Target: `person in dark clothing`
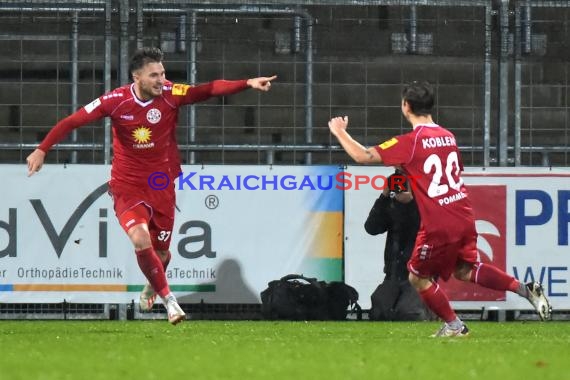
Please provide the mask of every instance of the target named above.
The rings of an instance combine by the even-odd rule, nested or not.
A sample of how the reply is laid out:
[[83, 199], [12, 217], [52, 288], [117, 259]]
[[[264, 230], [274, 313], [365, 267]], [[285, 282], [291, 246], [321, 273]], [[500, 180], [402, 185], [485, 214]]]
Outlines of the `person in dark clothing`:
[[408, 280], [409, 273], [406, 264], [410, 257], [415, 244], [416, 235], [420, 225], [419, 213], [408, 181], [403, 173], [397, 170], [387, 178], [387, 184], [374, 204], [364, 225], [366, 232], [371, 235], [379, 235], [387, 232], [386, 244], [384, 251], [384, 281], [379, 285], [371, 296], [372, 306], [370, 313], [370, 319], [377, 320], [423, 320], [428, 319], [428, 313], [416, 290], [412, 287]]

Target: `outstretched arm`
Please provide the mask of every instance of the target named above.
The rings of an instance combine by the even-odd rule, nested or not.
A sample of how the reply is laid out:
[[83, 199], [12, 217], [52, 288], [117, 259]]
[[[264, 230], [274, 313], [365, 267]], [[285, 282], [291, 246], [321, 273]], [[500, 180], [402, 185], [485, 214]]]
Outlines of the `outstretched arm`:
[[348, 116], [343, 117], [336, 117], [330, 120], [328, 124], [331, 132], [337, 139], [346, 152], [358, 163], [367, 164], [382, 163], [382, 159], [381, 157], [374, 147], [368, 148], [365, 147], [351, 137], [349, 133], [346, 131], [348, 124]]
[[270, 77], [261, 77], [249, 79], [247, 81], [247, 85], [251, 87], [252, 88], [262, 91], [269, 91], [269, 90], [271, 86], [271, 81], [275, 80], [278, 76], [274, 75]]
[[278, 77], [275, 75], [270, 77], [262, 77], [239, 80], [215, 80], [211, 82], [195, 86], [185, 85], [174, 85], [176, 86], [180, 86], [177, 94], [173, 89], [173, 95], [182, 95], [179, 99], [179, 104], [190, 104], [204, 101], [212, 97], [221, 96], [228, 96], [250, 88], [256, 89], [262, 91], [269, 91], [271, 87], [271, 81]]

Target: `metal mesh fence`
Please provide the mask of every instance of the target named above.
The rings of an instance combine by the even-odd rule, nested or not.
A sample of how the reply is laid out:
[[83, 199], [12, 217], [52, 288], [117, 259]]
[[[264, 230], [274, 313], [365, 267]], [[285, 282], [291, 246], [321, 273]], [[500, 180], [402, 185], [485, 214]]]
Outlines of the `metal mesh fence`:
[[570, 3], [566, 1], [518, 1], [515, 7], [514, 28], [515, 43], [514, 94], [514, 126], [513, 131], [514, 159], [516, 164], [531, 165], [568, 165], [569, 161], [568, 151], [570, 142], [569, 96], [570, 28]]
[[[233, 79], [275, 74], [279, 77], [271, 92], [262, 94], [250, 91], [185, 107], [179, 117], [178, 140], [185, 163], [292, 164], [345, 163], [348, 159], [328, 133], [327, 121], [331, 116], [349, 115], [353, 136], [368, 146], [410, 129], [400, 113], [400, 93], [403, 83], [422, 78], [434, 83], [438, 100], [434, 118], [456, 134], [466, 165], [568, 165], [568, 3], [561, 1], [385, 1], [361, 2], [323, 1], [205, 2], [201, 5], [172, 1], [101, 0], [97, 1], [4, 1], [0, 6], [0, 40], [5, 52], [1, 57], [0, 129], [2, 162], [21, 162], [58, 120], [107, 91], [129, 81], [127, 68], [129, 54], [142, 45], [160, 46], [165, 52], [167, 77], [176, 82], [201, 83], [220, 78]], [[48, 156], [48, 162], [104, 163], [111, 159], [109, 124], [104, 121], [80, 128]]]
[[[3, 2], [0, 8], [0, 37], [3, 53], [0, 58], [2, 88], [0, 98], [0, 131], [4, 148], [2, 155], [2, 162], [22, 162], [28, 152], [24, 147], [36, 144], [58, 120], [100, 95], [103, 89], [103, 54], [104, 18], [103, 7], [92, 4], [84, 4], [75, 11], [59, 1], [41, 8], [36, 5], [18, 3], [19, 5]], [[81, 162], [102, 162], [101, 153], [103, 132], [100, 126], [89, 126], [78, 129], [67, 141], [80, 143], [85, 151], [81, 156]], [[51, 160], [61, 162], [69, 159], [68, 154], [62, 156], [58, 150], [52, 154]]]

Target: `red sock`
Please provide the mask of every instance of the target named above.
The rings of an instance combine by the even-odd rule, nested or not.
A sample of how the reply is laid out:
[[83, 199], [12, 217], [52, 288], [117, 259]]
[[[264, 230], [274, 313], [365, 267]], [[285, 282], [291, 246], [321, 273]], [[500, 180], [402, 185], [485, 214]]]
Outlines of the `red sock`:
[[437, 283], [433, 283], [430, 287], [426, 289], [419, 292], [419, 294], [425, 305], [444, 321], [449, 322], [454, 321], [457, 317], [456, 313], [452, 309], [447, 296]]
[[139, 267], [153, 288], [161, 297], [165, 297], [170, 291], [166, 278], [162, 263], [152, 247], [150, 247], [139, 251], [135, 251]]
[[508, 290], [513, 292], [517, 292], [519, 285], [519, 281], [501, 270], [489, 264], [478, 263], [473, 265], [470, 281], [490, 289], [502, 291]]

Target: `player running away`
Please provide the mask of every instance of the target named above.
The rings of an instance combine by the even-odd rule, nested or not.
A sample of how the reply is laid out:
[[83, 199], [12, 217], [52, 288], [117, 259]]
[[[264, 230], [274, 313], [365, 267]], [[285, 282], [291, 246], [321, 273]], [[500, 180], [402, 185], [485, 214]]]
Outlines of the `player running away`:
[[176, 138], [176, 126], [179, 108], [184, 105], [199, 102], [217, 96], [226, 96], [252, 88], [267, 92], [276, 76], [231, 81], [217, 80], [201, 85], [174, 84], [166, 79], [162, 52], [157, 48], [143, 48], [136, 51], [131, 59], [129, 69], [134, 82], [105, 94], [59, 122], [50, 131], [35, 151], [27, 157], [29, 177], [41, 169], [46, 155], [52, 146], [60, 141], [72, 130], [105, 117], [111, 118], [113, 135], [113, 156], [109, 191], [113, 199], [115, 212], [120, 224], [133, 244], [138, 264], [148, 281], [140, 296], [140, 311], [150, 311], [158, 294], [165, 305], [170, 323], [177, 324], [187, 317], [168, 286], [165, 272], [172, 255], [169, 250], [174, 220], [175, 202], [174, 184], [158, 191], [149, 187], [148, 181], [151, 174], [157, 172], [167, 173], [171, 183], [180, 173], [180, 160]]
[[536, 310], [541, 320], [550, 319], [551, 307], [540, 283], [536, 282], [525, 284], [492, 265], [484, 264], [477, 259], [477, 235], [474, 217], [469, 197], [460, 174], [464, 170], [454, 135], [449, 131], [434, 123], [431, 116], [434, 100], [433, 88], [427, 83], [414, 82], [405, 87], [402, 94], [401, 111], [412, 127], [411, 132], [395, 137], [377, 146], [366, 148], [352, 138], [347, 131], [348, 117], [335, 117], [328, 122], [329, 128], [345, 150], [356, 162], [366, 164], [380, 163], [401, 168], [407, 176], [414, 179], [412, 186], [421, 217], [421, 224], [416, 240], [414, 250], [408, 264], [410, 282], [419, 293], [424, 303], [446, 323], [434, 336], [442, 337], [465, 336], [469, 333], [468, 328], [453, 310], [445, 292], [436, 282], [437, 278], [448, 279], [452, 274], [460, 280], [472, 282], [491, 289], [514, 292], [529, 300]]

